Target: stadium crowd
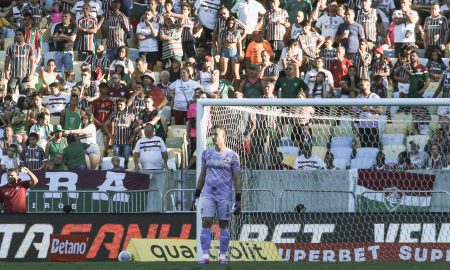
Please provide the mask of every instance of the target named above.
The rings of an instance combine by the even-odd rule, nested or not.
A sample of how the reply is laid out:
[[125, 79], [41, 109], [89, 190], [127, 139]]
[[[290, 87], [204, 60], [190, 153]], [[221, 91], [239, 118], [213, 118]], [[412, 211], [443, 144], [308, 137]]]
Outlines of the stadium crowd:
[[[1, 48], [3, 65], [0, 71], [1, 103], [0, 121], [5, 134], [0, 140], [2, 153], [1, 166], [3, 170], [25, 166], [30, 169], [97, 169], [102, 158], [114, 155], [115, 168], [129, 169], [129, 161], [133, 161], [135, 169], [167, 169], [168, 153], [164, 142], [171, 126], [186, 125], [190, 158], [195, 152], [196, 100], [202, 98], [416, 98], [425, 97], [450, 98], [450, 70], [444, 56], [450, 56], [448, 17], [450, 13], [448, 5], [430, 0], [339, 0], [264, 0], [197, 0], [193, 2], [177, 0], [83, 0], [2, 0], [0, 4]], [[450, 161], [448, 117], [450, 113], [450, 106], [439, 106], [436, 113], [442, 125], [435, 129], [430, 128], [430, 113], [425, 109], [428, 119], [417, 123], [406, 135], [429, 135], [426, 147], [421, 148], [413, 141], [402, 142], [411, 145], [411, 150], [400, 153], [398, 162], [401, 168], [445, 168]], [[303, 150], [293, 165], [296, 169], [333, 168], [333, 153], [329, 150], [323, 158], [311, 153], [311, 122], [298, 118], [292, 125], [292, 141]], [[382, 138], [376, 122], [360, 120], [356, 127], [360, 146], [382, 149]], [[372, 119], [376, 115], [385, 114], [392, 118], [397, 112], [414, 116], [418, 108], [392, 108], [387, 112], [378, 107], [355, 107], [352, 112], [362, 119]], [[272, 124], [261, 126], [255, 115], [251, 115], [240, 124], [243, 141], [254, 141], [251, 137]], [[380, 168], [387, 166], [382, 151], [378, 151], [374, 166]], [[256, 145], [244, 144], [247, 154]], [[314, 108], [305, 108], [303, 113], [314, 114]], [[273, 168], [282, 168], [281, 158]], [[123, 168], [118, 164], [119, 157], [124, 159]], [[430, 91], [433, 82], [437, 86]]]

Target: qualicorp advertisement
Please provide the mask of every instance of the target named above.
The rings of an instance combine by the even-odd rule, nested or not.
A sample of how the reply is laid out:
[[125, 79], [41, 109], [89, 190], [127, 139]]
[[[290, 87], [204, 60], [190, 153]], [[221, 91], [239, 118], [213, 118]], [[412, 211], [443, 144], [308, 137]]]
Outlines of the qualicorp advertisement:
[[[197, 261], [196, 244], [197, 244], [196, 240], [174, 240], [152, 239], [131, 239], [126, 249], [133, 255], [133, 261]], [[275, 244], [271, 242], [252, 242], [230, 241], [228, 251], [228, 255], [231, 261], [279, 261], [281, 259], [277, 252], [277, 248]], [[219, 241], [216, 240], [211, 242], [211, 251], [210, 256], [212, 260], [217, 259], [219, 254]]]

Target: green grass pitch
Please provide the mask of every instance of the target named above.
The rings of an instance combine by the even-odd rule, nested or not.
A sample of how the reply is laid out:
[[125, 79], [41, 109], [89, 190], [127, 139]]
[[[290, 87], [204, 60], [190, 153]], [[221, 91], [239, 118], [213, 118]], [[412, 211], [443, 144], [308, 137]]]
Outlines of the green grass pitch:
[[177, 263], [171, 262], [164, 263], [158, 262], [151, 263], [125, 262], [96, 262], [74, 263], [19, 263], [1, 262], [0, 269], [4, 269], [13, 270], [17, 269], [30, 270], [107, 270], [147, 270], [151, 269], [160, 270], [200, 270], [204, 269], [211, 270], [276, 270], [326, 270], [330, 269], [335, 270], [445, 270], [450, 269], [450, 263], [441, 262], [429, 263], [411, 263], [407, 262], [395, 263], [380, 262], [374, 263], [340, 263], [336, 264], [328, 263], [303, 263], [281, 262], [232, 262], [228, 265], [220, 265], [216, 262], [212, 262], [208, 265], [198, 265], [192, 262]]

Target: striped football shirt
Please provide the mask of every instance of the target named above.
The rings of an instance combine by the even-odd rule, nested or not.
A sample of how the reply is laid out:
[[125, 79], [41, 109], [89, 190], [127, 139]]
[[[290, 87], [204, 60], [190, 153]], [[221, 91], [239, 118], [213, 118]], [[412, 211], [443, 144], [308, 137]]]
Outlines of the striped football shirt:
[[371, 9], [370, 11], [366, 12], [363, 10], [359, 10], [355, 21], [362, 25], [365, 35], [368, 41], [373, 42], [377, 41], [376, 40], [377, 34], [377, 22], [381, 22], [381, 18], [377, 14], [377, 10], [375, 9]]
[[299, 36], [298, 39], [300, 46], [303, 51], [308, 57], [313, 59], [318, 57], [319, 56], [316, 50], [317, 46], [317, 43], [323, 39], [323, 37], [318, 34], [312, 31], [309, 35], [305, 34]]
[[352, 60], [354, 66], [356, 67], [358, 76], [362, 79], [369, 79], [369, 66], [364, 66], [363, 61], [370, 63], [371, 57], [369, 53], [365, 52], [362, 56], [360, 53], [357, 53], [353, 55], [351, 60]]
[[31, 46], [25, 43], [22, 46], [16, 43], [12, 43], [8, 48], [6, 52], [6, 57], [8, 57], [10, 61], [11, 67], [11, 75], [10, 73], [11, 78], [23, 78], [30, 75], [31, 69], [30, 63], [30, 59], [33, 55], [33, 50]]
[[107, 57], [106, 55], [105, 55], [100, 58], [98, 58], [94, 53], [93, 55], [89, 55], [85, 60], [84, 62], [87, 64], [89, 64], [91, 66], [91, 70], [95, 70], [98, 68], [100, 68], [103, 72], [104, 73], [109, 69], [110, 65], [110, 61]]
[[331, 64], [336, 58], [336, 48], [332, 48], [334, 47], [330, 48], [323, 48], [321, 51], [321, 55], [324, 59], [324, 68], [327, 70], [329, 70], [331, 66]]
[[[79, 46], [78, 50], [81, 51], [93, 51], [95, 46], [94, 45], [94, 34], [89, 33], [85, 32], [82, 32], [79, 36]], [[77, 26], [78, 28], [89, 29], [95, 29], [97, 26], [97, 21], [95, 18], [91, 17], [83, 17], [78, 21]]]
[[40, 39], [40, 33], [38, 28], [32, 27], [33, 28], [25, 29], [25, 43], [29, 45], [35, 50], [39, 49], [41, 47], [40, 44], [41, 40]]
[[[439, 17], [434, 17], [430, 16], [425, 19], [424, 27], [424, 31], [426, 36], [427, 45], [437, 45], [444, 44], [446, 35], [446, 32], [448, 32], [448, 25], [447, 18], [441, 15], [437, 16]], [[435, 40], [435, 35], [439, 35], [439, 39]]]
[[35, 170], [39, 169], [42, 165], [42, 164], [45, 159], [45, 152], [42, 147], [38, 146], [31, 148], [30, 146], [26, 146], [28, 147], [25, 147], [22, 153], [22, 162], [25, 166], [31, 170]]
[[119, 112], [115, 112], [117, 113], [112, 113], [109, 118], [109, 119], [113, 124], [114, 122], [114, 135], [115, 139], [114, 144], [129, 144], [129, 139], [131, 138], [132, 132], [132, 126], [135, 120], [135, 115], [131, 113], [126, 112], [123, 114]]
[[160, 35], [164, 35], [169, 36], [176, 39], [164, 41], [162, 43], [162, 59], [168, 59], [172, 57], [182, 57], [183, 55], [182, 43], [181, 38], [182, 30], [181, 25], [177, 22], [175, 26], [169, 26], [165, 24], [163, 24], [160, 32]]
[[267, 40], [271, 41], [275, 41], [282, 40], [286, 32], [286, 27], [280, 22], [284, 22], [288, 20], [289, 16], [286, 10], [282, 9], [274, 10], [272, 9], [264, 15], [264, 22], [266, 30], [266, 36]]
[[30, 13], [32, 16], [33, 24], [35, 25], [39, 25], [41, 22], [42, 18], [46, 17], [47, 16], [47, 12], [45, 8], [42, 6], [38, 4], [36, 6], [32, 6], [29, 4], [25, 6], [24, 6], [22, 10], [22, 16], [25, 14]]
[[120, 12], [117, 14], [113, 13], [115, 12], [110, 12], [108, 20], [108, 34], [107, 47], [114, 48], [116, 48], [122, 46], [126, 44], [125, 35], [129, 30], [130, 28], [129, 20], [128, 19], [124, 14]]

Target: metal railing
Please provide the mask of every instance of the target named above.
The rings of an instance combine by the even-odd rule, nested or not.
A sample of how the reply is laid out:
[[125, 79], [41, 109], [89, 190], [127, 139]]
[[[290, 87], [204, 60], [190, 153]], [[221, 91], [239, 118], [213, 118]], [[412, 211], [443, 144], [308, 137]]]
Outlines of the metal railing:
[[[195, 190], [196, 189], [185, 189], [179, 188], [177, 189], [171, 189], [167, 191], [164, 195], [163, 200], [163, 211], [167, 213], [176, 212], [192, 212], [190, 208], [191, 206], [192, 200]], [[181, 207], [177, 207], [180, 203], [178, 202], [181, 202]], [[188, 193], [190, 194], [185, 194]]]
[[155, 212], [163, 212], [162, 198], [163, 198], [161, 190], [152, 189], [154, 190], [147, 189], [149, 190], [129, 190], [125, 191], [109, 192], [109, 199], [110, 209], [112, 213], [132, 213]]

